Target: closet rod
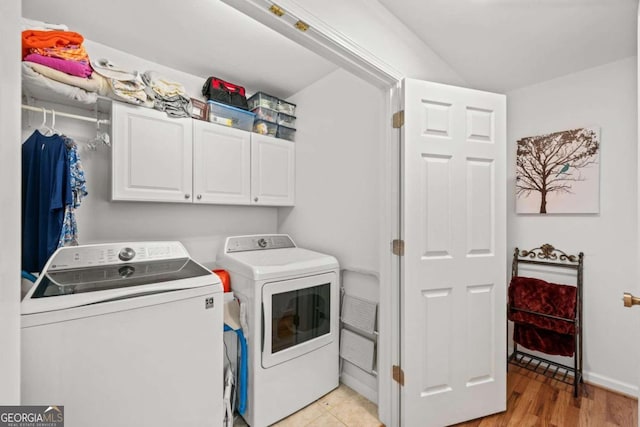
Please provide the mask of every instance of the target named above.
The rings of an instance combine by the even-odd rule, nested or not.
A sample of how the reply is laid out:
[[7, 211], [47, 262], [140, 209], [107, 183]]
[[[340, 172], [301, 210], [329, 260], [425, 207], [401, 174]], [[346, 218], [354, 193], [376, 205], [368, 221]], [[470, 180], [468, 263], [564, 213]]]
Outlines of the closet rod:
[[84, 121], [101, 124], [109, 124], [111, 120], [105, 119], [99, 119], [91, 117], [84, 116], [55, 111], [52, 109], [49, 110], [42, 107], [35, 107], [28, 105], [21, 105], [22, 109], [30, 111], [38, 112], [42, 112], [54, 114], [57, 116], [70, 118], [78, 120]]

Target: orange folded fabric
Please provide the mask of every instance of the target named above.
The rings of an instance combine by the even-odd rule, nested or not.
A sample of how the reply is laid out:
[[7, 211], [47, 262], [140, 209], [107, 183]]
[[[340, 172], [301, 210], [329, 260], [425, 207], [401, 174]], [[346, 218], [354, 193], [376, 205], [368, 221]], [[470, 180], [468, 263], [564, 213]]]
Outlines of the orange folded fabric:
[[65, 31], [48, 31], [26, 30], [22, 32], [22, 55], [23, 59], [29, 52], [29, 49], [36, 48], [43, 48], [62, 47], [70, 45], [80, 45], [84, 40], [83, 36], [75, 32]]
[[89, 62], [89, 57], [84, 47], [82, 46], [69, 45], [68, 47], [44, 48], [30, 48], [28, 53], [33, 53], [45, 56], [68, 60]]

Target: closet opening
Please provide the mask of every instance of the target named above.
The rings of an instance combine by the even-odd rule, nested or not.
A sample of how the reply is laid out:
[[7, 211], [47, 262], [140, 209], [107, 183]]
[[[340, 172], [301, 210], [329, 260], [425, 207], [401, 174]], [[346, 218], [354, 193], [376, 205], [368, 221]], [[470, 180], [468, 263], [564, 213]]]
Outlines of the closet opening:
[[[399, 72], [349, 46], [340, 35], [313, 21], [304, 33], [289, 20], [300, 21], [288, 10], [283, 21], [273, 21], [274, 14], [250, 2], [238, 2], [183, 5], [184, 11], [158, 12], [158, 16], [184, 16], [175, 22], [190, 22], [184, 32], [194, 32], [206, 23], [194, 50], [207, 59], [201, 62], [183, 41], [174, 41], [160, 23], [141, 23], [105, 10], [99, 22], [89, 22], [72, 3], [59, 8], [55, 1], [27, 0], [21, 3], [24, 18], [64, 24], [85, 36], [85, 46], [92, 59], [107, 59], [120, 67], [141, 72], [153, 69], [182, 84], [191, 96], [197, 98], [207, 76], [214, 76], [246, 86], [248, 94], [264, 91], [297, 105], [295, 148], [295, 205], [278, 207], [225, 204], [187, 204], [146, 201], [114, 201], [111, 183], [113, 172], [113, 149], [105, 144], [91, 145], [96, 137], [96, 122], [82, 122], [58, 114], [56, 126], [80, 142], [89, 193], [77, 215], [80, 244], [135, 240], [181, 240], [194, 258], [212, 269], [226, 235], [273, 233], [289, 233], [298, 245], [334, 255], [340, 261], [342, 289], [346, 297], [378, 305], [373, 333], [363, 336], [374, 344], [373, 366], [367, 370], [350, 360], [342, 360], [342, 382], [378, 405], [378, 416], [386, 425], [397, 425], [399, 414], [399, 386], [392, 378], [392, 367], [399, 360], [399, 270], [397, 258], [390, 250], [390, 242], [399, 236], [399, 130], [392, 128], [391, 117], [399, 107]], [[30, 106], [98, 119], [111, 136], [111, 145], [119, 143], [110, 120], [113, 112], [107, 101], [87, 106], [60, 100], [39, 99], [35, 96], [25, 100]], [[26, 110], [23, 116], [23, 141], [43, 119], [41, 113]], [[222, 27], [224, 19], [231, 23], [227, 34]], [[144, 3], [130, 7], [145, 9]], [[147, 32], [148, 38], [133, 35]]]

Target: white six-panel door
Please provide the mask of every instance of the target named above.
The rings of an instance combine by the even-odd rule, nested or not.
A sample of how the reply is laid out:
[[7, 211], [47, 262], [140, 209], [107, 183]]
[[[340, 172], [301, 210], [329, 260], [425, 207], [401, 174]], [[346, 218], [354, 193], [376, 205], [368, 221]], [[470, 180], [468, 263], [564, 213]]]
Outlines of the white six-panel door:
[[402, 233], [405, 244], [401, 265], [402, 278], [401, 317], [401, 366], [404, 372], [401, 403], [402, 426], [443, 426], [506, 410], [506, 333], [505, 329], [506, 279], [505, 132], [506, 100], [502, 95], [414, 80], [404, 80], [405, 123], [402, 129]]

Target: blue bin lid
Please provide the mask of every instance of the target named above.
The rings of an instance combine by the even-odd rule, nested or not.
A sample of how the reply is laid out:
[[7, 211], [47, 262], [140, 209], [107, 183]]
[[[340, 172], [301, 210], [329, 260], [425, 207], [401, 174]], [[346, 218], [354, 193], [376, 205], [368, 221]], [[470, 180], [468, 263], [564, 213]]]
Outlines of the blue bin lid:
[[222, 103], [210, 100], [206, 102], [209, 103], [238, 112], [254, 117], [257, 115], [254, 113], [237, 107]]

